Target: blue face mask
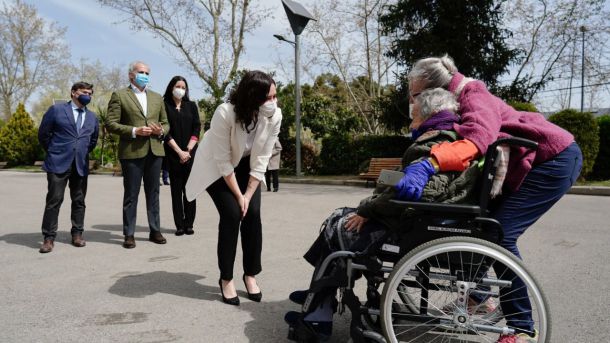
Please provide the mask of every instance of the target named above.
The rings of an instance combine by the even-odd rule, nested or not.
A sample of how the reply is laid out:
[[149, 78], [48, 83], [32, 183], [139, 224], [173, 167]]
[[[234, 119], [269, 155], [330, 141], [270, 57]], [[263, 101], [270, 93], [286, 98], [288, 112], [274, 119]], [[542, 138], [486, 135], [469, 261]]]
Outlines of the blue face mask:
[[84, 106], [85, 106], [90, 103], [91, 99], [91, 96], [84, 94], [82, 94], [77, 97], [78, 102]]
[[137, 73], [134, 80], [137, 85], [142, 88], [146, 87], [146, 86], [149, 82], [149, 75], [142, 73]]

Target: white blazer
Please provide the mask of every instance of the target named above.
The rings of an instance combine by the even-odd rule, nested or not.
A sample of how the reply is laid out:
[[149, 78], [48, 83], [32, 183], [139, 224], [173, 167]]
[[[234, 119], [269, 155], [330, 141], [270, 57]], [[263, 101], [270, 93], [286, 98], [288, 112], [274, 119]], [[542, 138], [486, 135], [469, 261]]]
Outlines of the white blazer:
[[[243, 157], [247, 138], [247, 133], [240, 123], [237, 123], [233, 104], [225, 103], [218, 106], [211, 120], [210, 128], [204, 135], [202, 141], [195, 154], [192, 169], [185, 188], [187, 200], [192, 201], [207, 189], [210, 185], [221, 177], [230, 175]], [[255, 136], [250, 155], [250, 175], [263, 182], [268, 163], [272, 153], [273, 147], [279, 133], [282, 116], [281, 111], [278, 107], [276, 111], [270, 118], [260, 114], [255, 131]]]

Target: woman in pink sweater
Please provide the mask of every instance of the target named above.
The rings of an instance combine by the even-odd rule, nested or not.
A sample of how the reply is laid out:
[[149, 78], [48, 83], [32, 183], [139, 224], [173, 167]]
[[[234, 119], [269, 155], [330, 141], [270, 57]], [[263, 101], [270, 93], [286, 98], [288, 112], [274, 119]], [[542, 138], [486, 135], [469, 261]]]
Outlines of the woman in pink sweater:
[[[472, 159], [485, 154], [488, 146], [498, 139], [513, 136], [525, 138], [538, 143], [538, 149], [511, 148], [506, 177], [502, 189], [503, 193], [500, 204], [491, 214], [503, 226], [504, 238], [500, 245], [520, 257], [516, 240], [564, 195], [578, 178], [582, 165], [582, 154], [572, 135], [563, 129], [549, 122], [539, 113], [517, 111], [487, 90], [486, 86], [480, 81], [468, 78], [459, 73], [452, 59], [446, 56], [428, 58], [417, 61], [408, 75], [411, 102], [425, 89], [443, 87], [456, 95], [460, 106], [461, 122], [453, 125], [455, 130], [464, 140], [440, 144], [432, 148], [431, 157], [421, 163], [415, 173], [407, 173], [397, 186], [408, 194], [407, 200], [415, 200], [430, 176], [439, 171], [463, 171]], [[501, 305], [508, 326], [515, 329], [516, 335], [500, 335], [497, 343], [512, 343], [537, 342], [528, 294], [521, 280], [502, 267], [495, 266], [495, 273], [516, 278], [510, 289], [501, 290]], [[481, 303], [487, 299], [477, 299], [473, 296], [471, 300]]]

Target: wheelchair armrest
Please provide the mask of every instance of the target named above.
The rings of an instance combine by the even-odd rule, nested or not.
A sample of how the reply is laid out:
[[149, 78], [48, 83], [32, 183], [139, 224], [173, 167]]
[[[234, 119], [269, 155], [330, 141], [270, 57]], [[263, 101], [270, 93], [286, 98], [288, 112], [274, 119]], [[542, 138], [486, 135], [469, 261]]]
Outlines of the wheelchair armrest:
[[436, 212], [453, 213], [476, 214], [478, 215], [481, 214], [481, 208], [476, 205], [447, 204], [441, 203], [415, 202], [395, 200], [389, 200], [393, 203], [403, 207], [406, 209], [411, 208], [415, 210], [432, 211]]

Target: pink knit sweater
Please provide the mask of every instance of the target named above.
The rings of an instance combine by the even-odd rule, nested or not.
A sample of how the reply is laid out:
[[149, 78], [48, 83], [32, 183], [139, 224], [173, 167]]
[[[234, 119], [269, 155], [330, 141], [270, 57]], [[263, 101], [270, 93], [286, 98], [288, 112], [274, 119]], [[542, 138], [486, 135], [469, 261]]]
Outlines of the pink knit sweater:
[[[458, 134], [474, 143], [481, 154], [485, 154], [489, 145], [498, 139], [514, 136], [528, 139], [539, 143], [537, 151], [530, 151], [524, 148], [512, 148], [504, 187], [511, 192], [517, 190], [532, 167], [551, 159], [570, 145], [574, 140], [572, 134], [548, 121], [539, 113], [517, 111], [500, 99], [489, 92], [483, 82], [474, 80], [465, 84], [457, 98], [460, 105], [461, 124], [454, 124], [454, 129]], [[465, 76], [457, 72], [453, 77], [448, 87], [449, 91], [455, 93], [458, 86]]]

